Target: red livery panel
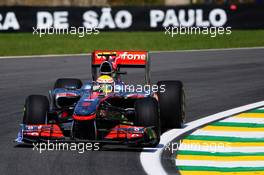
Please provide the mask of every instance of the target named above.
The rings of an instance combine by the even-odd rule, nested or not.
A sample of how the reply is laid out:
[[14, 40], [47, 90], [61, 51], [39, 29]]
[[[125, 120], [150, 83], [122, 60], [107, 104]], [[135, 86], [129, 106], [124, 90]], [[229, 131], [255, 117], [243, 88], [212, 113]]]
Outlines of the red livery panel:
[[60, 128], [57, 124], [44, 124], [42, 125], [26, 125], [24, 129], [23, 134], [24, 136], [35, 137], [43, 137], [58, 138], [62, 138], [64, 137], [63, 133]]
[[147, 62], [148, 56], [148, 52], [146, 51], [118, 51], [112, 50], [114, 51], [110, 51], [96, 50], [98, 51], [94, 51], [92, 55], [92, 64], [95, 65], [99, 65], [103, 62], [106, 61], [106, 57], [105, 56], [101, 56], [101, 54], [110, 54], [114, 56], [110, 56], [109, 60], [113, 60], [113, 63], [117, 65], [138, 65], [145, 66]]

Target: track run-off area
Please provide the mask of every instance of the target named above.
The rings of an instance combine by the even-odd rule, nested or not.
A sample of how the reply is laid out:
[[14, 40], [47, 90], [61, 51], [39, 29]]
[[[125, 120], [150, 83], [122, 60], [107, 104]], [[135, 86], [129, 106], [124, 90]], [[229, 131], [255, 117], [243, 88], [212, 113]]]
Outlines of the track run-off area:
[[195, 131], [183, 139], [176, 157], [176, 166], [179, 172], [184, 175], [193, 174], [209, 174], [207, 175], [216, 174], [264, 174], [264, 108], [262, 107], [237, 114], [222, 120], [211, 123], [210, 124]]

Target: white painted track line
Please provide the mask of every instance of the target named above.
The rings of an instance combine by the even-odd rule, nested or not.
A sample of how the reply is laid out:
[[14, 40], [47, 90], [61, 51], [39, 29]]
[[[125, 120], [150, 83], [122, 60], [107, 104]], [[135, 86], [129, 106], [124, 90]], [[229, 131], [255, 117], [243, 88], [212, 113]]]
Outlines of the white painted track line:
[[243, 167], [262, 167], [264, 165], [264, 161], [228, 161], [222, 162], [218, 161], [214, 161], [196, 160], [176, 160], [176, 164], [180, 166], [180, 165], [189, 166], [205, 166], [203, 165], [217, 167], [222, 168], [226, 168]]
[[192, 135], [200, 136], [198, 135], [207, 136], [216, 136], [231, 137], [248, 138], [264, 138], [264, 132], [241, 132], [231, 131], [233, 132], [227, 131], [211, 131], [201, 130], [199, 129], [192, 133]]
[[240, 123], [250, 123], [255, 124], [253, 123], [258, 124], [264, 124], [264, 118], [241, 118], [231, 117], [233, 118], [229, 118], [219, 121], [223, 123], [227, 122]]
[[40, 58], [55, 57], [69, 57], [84, 56], [90, 56], [91, 54], [92, 53], [89, 53], [85, 54], [56, 54], [40, 55], [30, 55], [26, 56], [28, 55], [22, 56], [1, 56], [0, 59], [11, 59], [26, 58]]
[[[232, 48], [228, 48], [210, 49], [201, 49], [183, 50], [176, 50], [153, 51], [149, 51], [149, 53], [169, 53], [173, 52], [177, 53], [188, 52], [207, 52], [220, 51], [224, 51], [241, 50], [258, 49], [264, 49], [264, 47], [262, 46], [260, 47], [250, 47]], [[67, 57], [84, 56], [88, 56], [92, 54], [90, 53], [82, 53], [78, 54], [53, 54], [37, 55], [13, 56], [0, 56], [0, 59], [24, 58], [38, 58], [55, 57]]]
[[209, 152], [213, 153], [217, 152], [222, 153], [232, 153], [236, 152], [251, 153], [258, 153], [263, 152], [264, 154], [264, 147], [258, 147], [254, 146], [250, 147], [251, 146], [247, 147], [214, 147], [202, 146], [202, 145], [197, 147], [193, 146], [186, 145], [182, 144], [179, 148], [180, 150], [191, 151]]

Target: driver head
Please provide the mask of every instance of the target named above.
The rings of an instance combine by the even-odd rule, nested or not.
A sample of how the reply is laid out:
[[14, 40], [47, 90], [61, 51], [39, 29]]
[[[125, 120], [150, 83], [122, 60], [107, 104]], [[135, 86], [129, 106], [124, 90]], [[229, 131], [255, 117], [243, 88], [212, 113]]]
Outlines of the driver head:
[[106, 94], [107, 94], [113, 91], [113, 87], [114, 81], [112, 77], [108, 75], [101, 75], [101, 76], [97, 78], [96, 82], [100, 85], [100, 90]]

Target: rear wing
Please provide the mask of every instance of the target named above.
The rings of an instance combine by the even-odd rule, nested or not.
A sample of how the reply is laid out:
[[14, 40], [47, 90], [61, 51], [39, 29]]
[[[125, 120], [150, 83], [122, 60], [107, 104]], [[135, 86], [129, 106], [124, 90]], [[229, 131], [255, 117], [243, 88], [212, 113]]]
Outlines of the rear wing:
[[97, 70], [103, 62], [107, 61], [111, 63], [114, 70], [117, 71], [124, 67], [129, 68], [144, 68], [145, 70], [145, 80], [146, 84], [150, 84], [150, 60], [149, 55], [147, 51], [124, 51], [112, 50], [108, 51], [102, 50], [97, 50], [92, 53], [91, 67], [92, 65], [92, 72], [93, 80], [95, 81], [97, 77]]

